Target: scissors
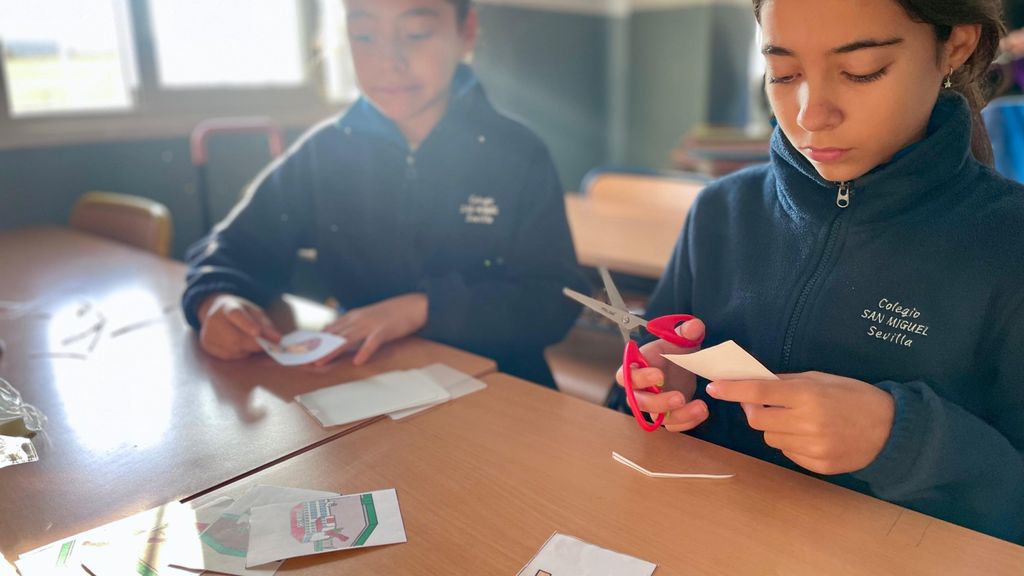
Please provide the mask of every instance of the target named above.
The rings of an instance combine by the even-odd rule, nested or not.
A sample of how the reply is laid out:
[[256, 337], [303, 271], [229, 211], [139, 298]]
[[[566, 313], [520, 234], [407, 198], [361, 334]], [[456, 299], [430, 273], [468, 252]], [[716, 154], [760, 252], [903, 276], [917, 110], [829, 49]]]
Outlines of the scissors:
[[[642, 326], [651, 334], [678, 346], [689, 348], [698, 346], [704, 339], [693, 341], [678, 334], [675, 329], [679, 324], [695, 318], [690, 314], [680, 314], [661, 316], [648, 321], [629, 312], [607, 269], [598, 268], [611, 304], [605, 303], [565, 287], [562, 293], [616, 323], [625, 344], [622, 368], [627, 402], [638, 424], [646, 431], [655, 431], [663, 424], [665, 414], [658, 414], [651, 423], [645, 418], [637, 403], [633, 386], [632, 367], [647, 368], [649, 364], [641, 353], [637, 344], [631, 337], [631, 332]], [[644, 389], [645, 392], [657, 394], [661, 391], [658, 387], [652, 386]]]

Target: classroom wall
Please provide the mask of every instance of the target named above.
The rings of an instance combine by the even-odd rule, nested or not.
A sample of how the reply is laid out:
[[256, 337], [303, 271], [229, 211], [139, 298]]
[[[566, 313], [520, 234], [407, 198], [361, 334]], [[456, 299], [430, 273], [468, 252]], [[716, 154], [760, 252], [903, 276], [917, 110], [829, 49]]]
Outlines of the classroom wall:
[[482, 33], [474, 59], [474, 65], [495, 105], [533, 128], [549, 146], [553, 154], [565, 187], [575, 189], [588, 169], [603, 162], [606, 154], [606, 137], [608, 106], [607, 79], [608, 19], [602, 15], [568, 13], [484, 4], [480, 9]]
[[[640, 9], [624, 9], [625, 4], [578, 0], [490, 0], [479, 5], [482, 33], [474, 64], [495, 104], [533, 128], [547, 142], [566, 188], [577, 189], [584, 174], [593, 166], [626, 164], [654, 168], [667, 166], [669, 154], [683, 133], [700, 121], [745, 123], [746, 96], [745, 79], [752, 21], [747, 3], [686, 0], [660, 0]], [[84, 191], [98, 189], [143, 195], [167, 204], [175, 220], [174, 256], [181, 258], [187, 246], [201, 236], [195, 188], [196, 175], [189, 160], [187, 137], [173, 137], [0, 151], [0, 230], [66, 222], [75, 198]], [[244, 186], [268, 160], [261, 139], [235, 135], [212, 144], [210, 177], [215, 216], [225, 214]], [[295, 127], [287, 136], [294, 139], [303, 129]], [[716, 53], [715, 65], [710, 65], [710, 54]]]
[[632, 14], [629, 47], [628, 135], [625, 165], [657, 168], [669, 165], [669, 154], [686, 131], [704, 119], [708, 109], [710, 76], [709, 49], [712, 37], [713, 10], [708, 6], [695, 6], [682, 9], [648, 11]]
[[474, 62], [496, 105], [531, 125], [549, 144], [566, 188], [577, 189], [584, 174], [595, 165], [624, 165], [652, 168], [668, 168], [670, 153], [685, 132], [700, 122], [745, 126], [749, 96], [747, 77], [754, 21], [748, 1], [667, 0], [599, 3], [579, 0], [490, 0], [479, 7], [483, 32]]
[[[135, 194], [157, 200], [168, 207], [174, 220], [173, 256], [181, 258], [188, 246], [202, 235], [199, 204], [196, 195], [196, 172], [190, 161], [188, 139], [176, 138], [0, 151], [0, 230], [43, 225], [60, 225], [66, 223], [75, 199], [88, 190], [102, 190]], [[237, 199], [242, 188], [268, 160], [267, 148], [259, 138], [233, 135], [229, 140], [213, 140], [210, 145], [211, 167], [209, 177], [214, 214], [223, 215]], [[292, 130], [286, 135], [293, 139], [298, 133]]]

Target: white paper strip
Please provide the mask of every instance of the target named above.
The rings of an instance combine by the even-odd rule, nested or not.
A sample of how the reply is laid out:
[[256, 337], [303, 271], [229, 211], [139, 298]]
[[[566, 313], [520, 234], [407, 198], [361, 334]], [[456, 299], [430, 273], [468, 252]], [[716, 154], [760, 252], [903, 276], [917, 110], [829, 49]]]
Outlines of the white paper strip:
[[647, 476], [655, 478], [672, 478], [695, 479], [724, 479], [733, 478], [734, 474], [723, 475], [679, 473], [670, 473], [652, 472], [635, 463], [623, 456], [613, 451], [612, 454], [613, 459]]

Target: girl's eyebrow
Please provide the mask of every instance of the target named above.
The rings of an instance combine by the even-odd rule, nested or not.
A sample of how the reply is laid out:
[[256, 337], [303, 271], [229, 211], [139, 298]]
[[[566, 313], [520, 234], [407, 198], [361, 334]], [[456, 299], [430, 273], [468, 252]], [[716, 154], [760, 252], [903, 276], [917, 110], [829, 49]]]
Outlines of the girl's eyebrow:
[[[832, 49], [829, 53], [836, 54], [846, 54], [865, 49], [885, 47], [901, 44], [905, 41], [901, 38], [895, 37], [883, 40], [873, 39], [867, 39], [855, 41]], [[761, 48], [761, 53], [766, 56], [795, 56], [794, 50], [771, 44], [766, 44]]]
[[399, 18], [414, 17], [425, 17], [436, 18], [440, 17], [440, 13], [438, 11], [431, 8], [422, 7], [412, 9], [401, 14]]
[[[401, 14], [398, 18], [407, 18], [420, 17], [437, 18], [441, 15], [436, 10], [429, 8], [415, 8]], [[347, 20], [370, 19], [376, 19], [373, 15], [366, 11], [362, 10], [356, 10], [347, 14]]]
[[871, 39], [859, 40], [836, 48], [831, 51], [834, 54], [845, 54], [864, 49], [877, 48], [901, 44], [904, 40], [901, 38], [896, 37], [883, 40]]

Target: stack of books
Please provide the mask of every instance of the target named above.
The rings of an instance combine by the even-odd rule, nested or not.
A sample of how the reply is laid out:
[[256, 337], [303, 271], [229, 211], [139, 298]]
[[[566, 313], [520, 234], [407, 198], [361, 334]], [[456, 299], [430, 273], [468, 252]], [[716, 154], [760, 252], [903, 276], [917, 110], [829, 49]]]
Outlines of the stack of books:
[[672, 151], [672, 163], [675, 168], [705, 174], [715, 178], [748, 166], [765, 162], [769, 160], [769, 150], [770, 130], [760, 130], [752, 132], [738, 127], [699, 125], [685, 135], [678, 146]]

